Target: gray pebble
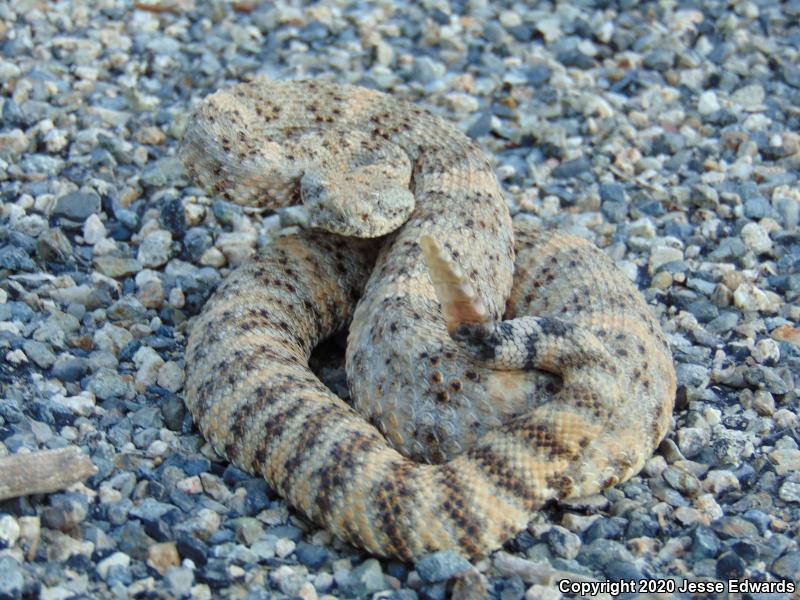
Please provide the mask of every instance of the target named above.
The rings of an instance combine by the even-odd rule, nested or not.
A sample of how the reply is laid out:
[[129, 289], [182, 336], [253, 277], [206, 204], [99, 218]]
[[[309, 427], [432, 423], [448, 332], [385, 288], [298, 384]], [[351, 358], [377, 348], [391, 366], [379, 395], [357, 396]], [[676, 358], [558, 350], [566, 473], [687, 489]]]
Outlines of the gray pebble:
[[80, 357], [64, 357], [57, 359], [52, 368], [52, 375], [61, 380], [71, 382], [80, 380], [89, 370], [88, 360]]
[[90, 382], [88, 388], [101, 400], [106, 400], [116, 398], [122, 398], [126, 397], [130, 389], [130, 383], [121, 377], [115, 370], [107, 368], [101, 368], [95, 373]]
[[107, 310], [107, 315], [111, 321], [132, 321], [134, 322], [143, 320], [146, 316], [147, 310], [135, 296], [127, 295], [114, 302]]
[[579, 536], [561, 527], [556, 526], [547, 531], [544, 537], [554, 555], [564, 558], [571, 559], [576, 557], [581, 547], [581, 541]]
[[88, 512], [88, 500], [83, 494], [75, 493], [61, 493], [50, 496], [49, 500], [50, 506], [45, 507], [43, 511], [43, 523], [50, 528], [68, 532], [73, 530], [86, 519]]
[[0, 247], [0, 268], [7, 269], [11, 271], [35, 271], [36, 265], [27, 253], [21, 248], [7, 245]]
[[203, 228], [190, 228], [183, 237], [183, 243], [191, 259], [196, 262], [200, 259], [205, 251], [213, 245], [213, 238], [207, 230]]
[[458, 574], [471, 568], [470, 563], [463, 557], [451, 551], [439, 551], [424, 556], [417, 562], [415, 567], [418, 573], [423, 580], [431, 583], [445, 581], [453, 577]]
[[314, 544], [310, 544], [300, 541], [295, 548], [295, 554], [300, 563], [312, 569], [316, 570], [323, 566], [329, 559], [329, 552], [325, 547]]
[[51, 228], [40, 235], [36, 245], [36, 254], [39, 259], [47, 262], [66, 263], [72, 258], [73, 252], [73, 248], [69, 240], [60, 228]]
[[776, 576], [784, 578], [788, 580], [797, 580], [798, 575], [800, 572], [800, 551], [792, 551], [785, 554], [779, 558], [771, 565], [770, 569]]
[[141, 176], [141, 180], [144, 185], [152, 187], [164, 187], [168, 185], [175, 185], [179, 183], [183, 177], [184, 173], [183, 165], [177, 157], [166, 157], [148, 165], [143, 170]]
[[64, 217], [76, 221], [83, 221], [91, 215], [99, 212], [101, 203], [99, 195], [93, 191], [74, 191], [58, 198], [54, 209], [52, 215], [56, 217]]
[[47, 344], [33, 340], [26, 340], [23, 344], [23, 349], [30, 360], [31, 360], [43, 369], [48, 369], [55, 363], [56, 357]]
[[669, 49], [658, 48], [651, 51], [646, 54], [643, 59], [644, 65], [649, 68], [659, 71], [665, 71], [673, 66], [676, 57], [675, 52]]
[[188, 597], [191, 591], [192, 586], [194, 583], [194, 574], [192, 570], [184, 567], [170, 567], [164, 575], [164, 581], [167, 588], [173, 593], [175, 597], [180, 598]]
[[573, 178], [591, 170], [591, 162], [585, 157], [570, 160], [562, 163], [555, 168], [553, 170], [552, 174], [554, 178], [565, 179]]
[[109, 277], [116, 278], [121, 278], [137, 274], [143, 267], [142, 263], [138, 260], [131, 258], [105, 255], [107, 256], [99, 256], [94, 258], [93, 263], [99, 272]]
[[15, 559], [9, 556], [0, 556], [0, 599], [5, 600], [21, 600], [24, 583], [23, 575], [20, 570], [20, 566]]
[[340, 589], [346, 595], [360, 597], [378, 592], [387, 588], [384, 575], [380, 563], [375, 559], [368, 559], [348, 573], [346, 579], [341, 582], [337, 581]]

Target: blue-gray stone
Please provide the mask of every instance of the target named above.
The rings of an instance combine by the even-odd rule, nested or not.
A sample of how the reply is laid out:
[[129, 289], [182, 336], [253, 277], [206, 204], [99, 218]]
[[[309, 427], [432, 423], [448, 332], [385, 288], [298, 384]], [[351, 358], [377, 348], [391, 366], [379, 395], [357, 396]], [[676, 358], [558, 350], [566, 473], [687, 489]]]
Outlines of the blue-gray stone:
[[577, 50], [569, 50], [558, 53], [557, 60], [566, 67], [573, 67], [581, 69], [592, 69], [595, 65], [594, 60], [589, 56], [576, 49]]
[[692, 545], [691, 550], [692, 557], [696, 559], [705, 558], [712, 558], [718, 553], [720, 546], [720, 541], [716, 534], [708, 527], [699, 523], [691, 532]]
[[726, 333], [732, 330], [738, 323], [740, 318], [738, 313], [731, 311], [725, 311], [706, 325], [706, 329], [710, 332], [718, 335]]
[[208, 559], [208, 547], [204, 542], [187, 533], [179, 533], [176, 537], [176, 549], [181, 557], [191, 559], [196, 565], [200, 566], [205, 565]]
[[720, 310], [707, 299], [702, 298], [688, 304], [687, 308], [697, 319], [701, 323], [705, 323], [709, 322], [718, 316]]
[[576, 558], [577, 562], [593, 569], [602, 568], [607, 564], [614, 560], [630, 562], [633, 558], [629, 551], [620, 542], [604, 539], [597, 539], [590, 543], [582, 546]]
[[65, 161], [59, 157], [41, 153], [27, 154], [18, 164], [24, 173], [37, 176], [54, 177], [59, 174], [64, 167]]
[[748, 509], [742, 516], [747, 520], [754, 524], [762, 535], [769, 529], [771, 522], [771, 517], [766, 513], [757, 509]]
[[290, 525], [280, 525], [282, 526], [270, 527], [266, 532], [279, 538], [287, 538], [297, 543], [303, 538], [303, 531], [297, 527]]
[[129, 384], [116, 370], [103, 367], [98, 370], [92, 377], [88, 387], [96, 396], [99, 400], [107, 400], [115, 398], [124, 398], [127, 394], [130, 388]]
[[80, 380], [89, 370], [89, 364], [87, 359], [79, 357], [67, 357], [69, 358], [58, 359], [52, 367], [52, 372], [53, 376], [60, 380], [67, 382], [75, 382]]
[[106, 519], [113, 525], [122, 525], [127, 521], [130, 511], [133, 506], [132, 501], [128, 498], [124, 498], [118, 501], [107, 504], [106, 509]]
[[33, 271], [36, 267], [34, 262], [23, 248], [6, 245], [0, 248], [0, 267], [12, 271]]
[[800, 551], [790, 551], [774, 561], [770, 569], [776, 576], [791, 580], [797, 580], [800, 569]]
[[753, 219], [759, 219], [768, 217], [772, 215], [772, 208], [769, 202], [766, 198], [760, 197], [747, 200], [744, 204], [744, 213], [746, 217]]
[[146, 166], [142, 171], [140, 180], [144, 185], [152, 187], [162, 187], [176, 184], [181, 180], [184, 173], [183, 165], [178, 157], [170, 156], [158, 160]]
[[244, 507], [246, 514], [251, 515], [255, 515], [269, 506], [271, 493], [265, 480], [254, 480], [250, 482], [246, 482], [244, 486], [247, 490], [247, 494], [245, 498]]
[[491, 110], [484, 110], [470, 126], [467, 131], [468, 136], [473, 139], [488, 135], [491, 131], [492, 115]]
[[591, 170], [591, 162], [585, 157], [581, 157], [576, 159], [570, 160], [563, 162], [553, 169], [552, 174], [554, 178], [564, 179], [573, 178]]
[[208, 584], [212, 588], [217, 589], [227, 587], [230, 583], [230, 576], [225, 561], [221, 559], [214, 558], [209, 560], [202, 569], [197, 572], [198, 578], [201, 581]]
[[446, 600], [448, 597], [447, 587], [448, 589], [447, 582], [438, 582], [440, 583], [429, 584], [422, 587], [420, 593], [424, 600]]
[[33, 310], [26, 304], [20, 301], [9, 301], [4, 304], [0, 304], [0, 320], [7, 320], [12, 319], [27, 322], [33, 318], [34, 314]]
[[724, 262], [739, 258], [745, 255], [748, 250], [743, 241], [738, 237], [729, 237], [724, 239], [719, 243], [718, 247], [709, 254], [709, 259], [716, 262]]
[[419, 597], [415, 591], [411, 589], [402, 589], [391, 592], [389, 595], [381, 595], [380, 598], [387, 600], [418, 600]]
[[579, 537], [575, 534], [565, 529], [558, 527], [554, 527], [545, 533], [544, 538], [547, 542], [550, 549], [555, 556], [570, 558], [574, 557], [581, 543]]
[[158, 428], [162, 426], [162, 422], [160, 410], [157, 406], [144, 406], [129, 416], [132, 425], [146, 429]]
[[398, 560], [390, 560], [385, 565], [386, 573], [401, 582], [405, 582], [409, 571], [407, 564]]
[[204, 228], [197, 227], [189, 229], [183, 237], [183, 244], [190, 258], [194, 261], [198, 261], [205, 251], [213, 245], [213, 239], [210, 233]]
[[24, 582], [20, 567], [16, 560], [8, 556], [0, 556], [0, 600], [21, 600]]
[[628, 207], [627, 203], [622, 202], [604, 201], [601, 206], [601, 211], [606, 218], [612, 223], [622, 223], [626, 220], [628, 212]]
[[[605, 565], [603, 571], [608, 579], [615, 582], [622, 581], [639, 581], [647, 579], [641, 569], [631, 562], [625, 561], [614, 560]], [[624, 593], [614, 597], [619, 600], [626, 600], [637, 596], [639, 592], [632, 592], [630, 593]]]
[[217, 199], [212, 202], [212, 213], [219, 222], [225, 225], [231, 225], [236, 215], [241, 213], [241, 209], [240, 207], [229, 202]]
[[50, 496], [49, 500], [50, 506], [45, 507], [43, 511], [43, 521], [46, 526], [52, 529], [57, 529], [63, 531], [70, 531], [74, 529], [87, 518], [89, 507], [87, 498], [83, 494], [77, 493], [61, 493]]
[[667, 49], [657, 48], [644, 55], [643, 62], [645, 67], [659, 71], [665, 71], [673, 67], [676, 55], [674, 51]]
[[621, 184], [615, 183], [604, 183], [599, 185], [599, 192], [601, 201], [605, 202], [626, 203], [626, 198], [624, 188]]
[[7, 232], [7, 241], [12, 245], [21, 248], [28, 253], [34, 252], [36, 248], [36, 240], [34, 237], [18, 231], [11, 230]]
[[147, 534], [141, 522], [134, 520], [128, 520], [120, 527], [114, 530], [113, 537], [118, 540], [119, 550], [127, 554], [136, 559], [146, 559], [148, 548], [156, 541]]
[[452, 551], [440, 551], [424, 555], [416, 564], [416, 569], [421, 578], [425, 581], [431, 583], [446, 581], [458, 574], [471, 568], [469, 561], [460, 555]]
[[136, 322], [144, 319], [146, 315], [147, 311], [146, 307], [134, 296], [130, 295], [125, 295], [111, 305], [107, 310], [107, 315], [110, 320], [115, 321], [123, 320]]
[[26, 126], [26, 119], [19, 105], [12, 99], [14, 98], [7, 97], [3, 105], [2, 118], [2, 124], [7, 127], [11, 128], [15, 127]]
[[122, 565], [114, 565], [108, 569], [105, 579], [106, 583], [110, 586], [117, 584], [120, 584], [126, 587], [132, 583], [133, 579], [133, 575], [130, 567]]
[[387, 589], [385, 578], [380, 563], [374, 558], [368, 559], [352, 570], [344, 581], [339, 582], [339, 587], [343, 595], [347, 597], [369, 597], [374, 593]]
[[596, 520], [589, 528], [584, 535], [584, 543], [590, 543], [598, 539], [617, 539], [621, 537], [623, 533], [623, 529], [627, 520], [621, 517], [607, 517]]
[[737, 580], [743, 576], [745, 569], [745, 563], [735, 552], [726, 552], [719, 557], [716, 564], [716, 577], [724, 581], [732, 579]]
[[34, 362], [38, 366], [43, 369], [48, 369], [53, 365], [56, 359], [56, 355], [51, 350], [48, 344], [34, 340], [26, 340], [23, 344], [23, 349], [28, 358]]
[[712, 522], [711, 526], [714, 532], [723, 539], [758, 539], [758, 529], [750, 522], [738, 516], [724, 516]]
[[317, 570], [323, 566], [329, 559], [329, 553], [327, 549], [321, 546], [315, 544], [311, 544], [301, 541], [296, 545], [295, 554], [299, 562], [313, 570]]
[[626, 538], [633, 539], [643, 537], [656, 537], [660, 528], [658, 522], [649, 514], [642, 512], [636, 511], [629, 515], [629, 522], [626, 531]]
[[308, 23], [299, 30], [298, 34], [301, 39], [306, 42], [310, 42], [321, 41], [328, 37], [329, 33], [330, 33], [328, 27], [323, 22], [314, 20]]
[[140, 519], [144, 523], [153, 522], [166, 517], [172, 513], [180, 513], [178, 508], [171, 504], [159, 502], [151, 498], [145, 498], [139, 505], [132, 508], [130, 514], [132, 517]]
[[101, 200], [98, 194], [93, 191], [84, 192], [80, 191], [75, 191], [66, 194], [58, 199], [52, 215], [56, 217], [63, 217], [77, 221], [83, 221], [91, 215], [99, 212], [101, 207]]
[[539, 64], [531, 67], [525, 71], [527, 82], [530, 86], [536, 88], [548, 82], [552, 73], [551, 69], [547, 66], [543, 64]]

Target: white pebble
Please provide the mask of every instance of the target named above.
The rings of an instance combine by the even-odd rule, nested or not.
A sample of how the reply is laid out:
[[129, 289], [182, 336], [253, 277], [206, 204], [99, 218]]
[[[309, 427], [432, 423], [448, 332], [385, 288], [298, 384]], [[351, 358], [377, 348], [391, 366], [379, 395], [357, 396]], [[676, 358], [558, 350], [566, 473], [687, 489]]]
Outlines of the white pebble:
[[740, 236], [746, 245], [757, 254], [761, 254], [769, 252], [772, 248], [772, 242], [767, 231], [760, 225], [756, 223], [747, 223], [740, 232]]
[[93, 214], [88, 217], [84, 223], [83, 232], [83, 236], [84, 240], [87, 244], [94, 245], [98, 242], [106, 237], [106, 229], [100, 217], [96, 214]]
[[714, 91], [709, 89], [701, 94], [698, 100], [698, 112], [702, 115], [708, 115], [720, 110], [721, 106]]
[[20, 536], [20, 527], [16, 520], [10, 515], [3, 515], [0, 519], [0, 540], [5, 548], [10, 548], [15, 545]]
[[752, 283], [746, 282], [742, 282], [736, 289], [733, 294], [734, 305], [742, 310], [770, 312], [776, 312], [780, 305], [780, 298], [778, 298], [778, 307], [765, 292]]
[[295, 542], [290, 539], [286, 538], [281, 538], [276, 541], [275, 547], [275, 551], [277, 556], [281, 558], [285, 558], [290, 555], [294, 551], [296, 546]]

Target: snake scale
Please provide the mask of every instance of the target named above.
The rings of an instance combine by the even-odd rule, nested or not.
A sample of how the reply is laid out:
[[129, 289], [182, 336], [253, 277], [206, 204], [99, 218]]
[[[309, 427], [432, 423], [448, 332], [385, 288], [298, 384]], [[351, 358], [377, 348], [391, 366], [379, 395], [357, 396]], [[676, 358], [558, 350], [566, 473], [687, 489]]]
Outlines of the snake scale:
[[[592, 494], [635, 475], [669, 429], [676, 379], [666, 339], [638, 292], [603, 253], [588, 242], [566, 234], [513, 225], [490, 164], [478, 147], [448, 122], [414, 105], [370, 89], [312, 81], [284, 82], [259, 79], [210, 94], [193, 113], [180, 150], [189, 175], [212, 192], [238, 203], [272, 208], [303, 202], [313, 229], [274, 241], [253, 261], [235, 270], [220, 286], [193, 325], [186, 353], [186, 402], [202, 432], [216, 450], [242, 469], [263, 475], [295, 508], [339, 537], [378, 555], [412, 560], [437, 549], [454, 549], [472, 558], [486, 554], [525, 527], [532, 513], [548, 500]], [[320, 341], [349, 327], [345, 366], [355, 409], [334, 395], [308, 368], [309, 354]]]

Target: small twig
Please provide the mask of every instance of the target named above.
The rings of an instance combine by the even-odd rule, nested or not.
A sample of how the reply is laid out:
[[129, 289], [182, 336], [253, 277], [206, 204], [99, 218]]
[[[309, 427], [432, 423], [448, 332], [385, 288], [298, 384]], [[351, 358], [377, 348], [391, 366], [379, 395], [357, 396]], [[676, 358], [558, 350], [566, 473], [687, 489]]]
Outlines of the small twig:
[[145, 2], [134, 2], [134, 8], [140, 10], [158, 14], [169, 13], [178, 15], [182, 12], [177, 6], [157, 4], [152, 4]]
[[54, 492], [63, 489], [96, 473], [97, 469], [88, 456], [84, 455], [76, 445], [68, 447], [25, 454], [19, 453], [0, 458], [0, 500], [33, 494]]
[[658, 187], [638, 177], [629, 175], [614, 165], [610, 165], [609, 170], [617, 176], [625, 180], [633, 182], [640, 186], [653, 191], [662, 191]]

